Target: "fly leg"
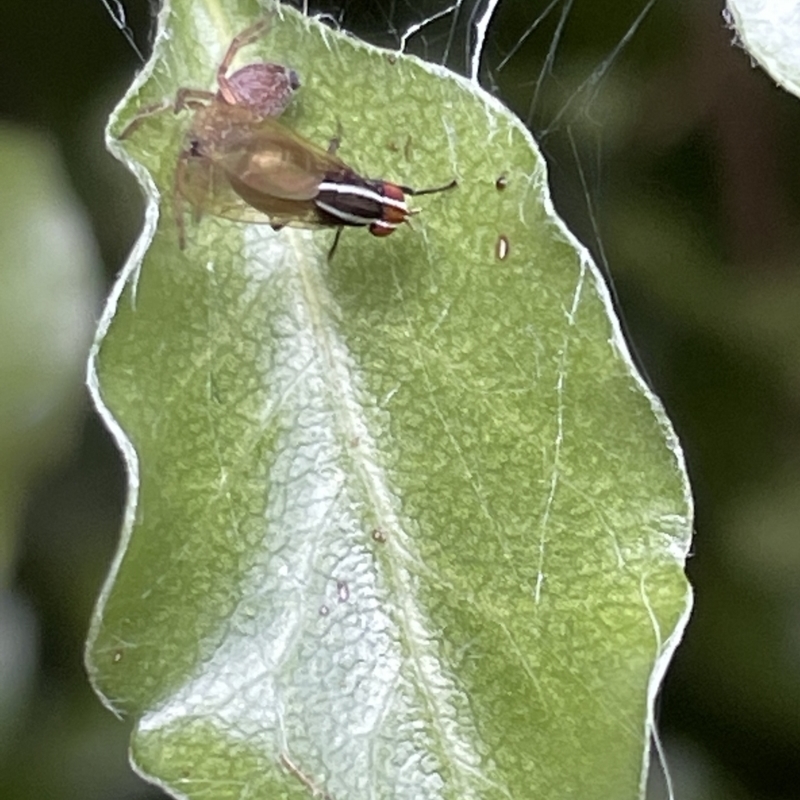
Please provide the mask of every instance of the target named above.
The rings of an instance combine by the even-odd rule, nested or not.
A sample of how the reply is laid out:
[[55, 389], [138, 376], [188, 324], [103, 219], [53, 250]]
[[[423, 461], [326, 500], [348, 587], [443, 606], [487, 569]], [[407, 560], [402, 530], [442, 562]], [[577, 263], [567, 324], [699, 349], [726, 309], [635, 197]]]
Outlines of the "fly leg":
[[339, 242], [344, 226], [339, 225], [337, 228], [333, 243], [328, 253], [327, 259], [330, 263], [338, 246]]
[[341, 122], [337, 117], [337, 125], [335, 134], [329, 141], [327, 152], [331, 155], [335, 155], [339, 148], [343, 137], [343, 131]]

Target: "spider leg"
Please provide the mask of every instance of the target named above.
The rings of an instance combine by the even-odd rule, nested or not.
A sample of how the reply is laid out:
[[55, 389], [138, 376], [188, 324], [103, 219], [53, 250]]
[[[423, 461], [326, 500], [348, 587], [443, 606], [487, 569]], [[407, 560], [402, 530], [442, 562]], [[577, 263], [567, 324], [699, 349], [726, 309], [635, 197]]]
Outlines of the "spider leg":
[[178, 234], [179, 249], [184, 250], [186, 245], [186, 239], [183, 196], [180, 190], [180, 186], [185, 171], [187, 160], [187, 155], [184, 151], [179, 156], [173, 176], [173, 216]]
[[232, 40], [224, 57], [217, 70], [217, 83], [222, 97], [230, 104], [236, 104], [236, 97], [231, 88], [226, 74], [239, 50], [255, 41], [268, 31], [271, 22], [270, 18], [266, 18], [258, 21], [240, 33]]
[[214, 93], [209, 91], [180, 87], [177, 92], [174, 101], [163, 100], [140, 109], [119, 135], [119, 139], [125, 140], [138, 129], [144, 120], [171, 108], [176, 115], [185, 109], [195, 110], [205, 105], [215, 97]]
[[211, 91], [180, 87], [176, 94], [173, 106], [174, 113], [179, 113], [185, 109], [190, 109], [195, 110], [206, 105], [207, 103], [215, 98], [215, 94]]
[[126, 139], [139, 128], [143, 121], [151, 116], [161, 113], [169, 108], [173, 104], [169, 101], [163, 100], [159, 102], [151, 104], [139, 110], [129, 123], [125, 127], [119, 135], [120, 140]]

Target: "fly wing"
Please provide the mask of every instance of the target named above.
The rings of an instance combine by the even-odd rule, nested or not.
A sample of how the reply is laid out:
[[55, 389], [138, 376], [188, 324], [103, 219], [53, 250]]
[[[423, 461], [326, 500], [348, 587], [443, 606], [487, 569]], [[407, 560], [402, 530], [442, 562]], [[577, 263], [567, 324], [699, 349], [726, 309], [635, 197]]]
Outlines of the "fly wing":
[[262, 195], [260, 206], [269, 205], [269, 199], [289, 201], [311, 201], [317, 196], [320, 183], [328, 173], [348, 170], [343, 162], [311, 142], [295, 134], [273, 119], [265, 118], [254, 124], [230, 131], [208, 157], [225, 172], [237, 192], [240, 187], [246, 187], [247, 200], [252, 206], [257, 195]]
[[201, 158], [183, 161], [176, 175], [176, 189], [194, 209], [198, 216], [205, 214], [240, 222], [298, 227], [317, 227], [320, 223], [319, 213], [313, 201], [291, 200], [267, 197], [228, 175], [222, 168], [209, 159]]

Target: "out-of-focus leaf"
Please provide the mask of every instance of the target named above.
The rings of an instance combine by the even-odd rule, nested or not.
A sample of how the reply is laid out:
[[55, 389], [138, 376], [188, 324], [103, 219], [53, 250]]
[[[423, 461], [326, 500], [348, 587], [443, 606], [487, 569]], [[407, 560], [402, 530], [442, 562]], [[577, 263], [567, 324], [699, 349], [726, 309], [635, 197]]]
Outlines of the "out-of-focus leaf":
[[71, 439], [83, 389], [81, 379], [92, 330], [98, 291], [98, 264], [94, 244], [84, 218], [67, 183], [54, 148], [39, 135], [6, 125], [0, 127], [0, 586], [9, 563], [22, 494], [27, 478], [55, 458]]
[[[131, 494], [119, 555], [96, 612], [88, 652], [90, 674], [107, 704], [138, 719], [131, 748], [137, 768], [183, 796], [353, 798], [634, 798], [642, 792], [654, 693], [688, 608], [689, 594], [682, 568], [690, 533], [690, 503], [680, 450], [661, 408], [635, 373], [597, 271], [552, 215], [541, 156], [522, 125], [476, 86], [416, 60], [376, 51], [285, 9], [241, 62], [267, 57], [298, 69], [304, 85], [283, 121], [321, 145], [342, 125], [341, 156], [360, 171], [419, 186], [459, 179], [454, 192], [419, 199], [414, 226], [379, 241], [360, 230], [346, 230], [333, 262], [325, 260], [333, 232], [243, 226], [208, 215], [187, 225], [187, 249], [178, 249], [172, 178], [188, 115], [155, 114], [124, 145], [161, 191], [161, 215], [151, 206], [146, 236], [155, 236], [141, 263], [132, 259], [113, 293], [97, 338], [91, 388], [129, 463]], [[184, 3], [168, 6], [149, 77], [126, 100], [111, 128], [117, 133], [142, 109], [185, 86], [212, 89], [215, 68], [233, 35], [253, 21], [251, 3]]]
[[96, 250], [87, 225], [66, 180], [54, 148], [39, 135], [4, 124], [0, 128], [0, 752], [12, 735], [17, 712], [24, 706], [33, 674], [37, 634], [35, 616], [26, 602], [7, 591], [27, 484], [71, 442], [83, 392], [82, 380], [98, 294]]

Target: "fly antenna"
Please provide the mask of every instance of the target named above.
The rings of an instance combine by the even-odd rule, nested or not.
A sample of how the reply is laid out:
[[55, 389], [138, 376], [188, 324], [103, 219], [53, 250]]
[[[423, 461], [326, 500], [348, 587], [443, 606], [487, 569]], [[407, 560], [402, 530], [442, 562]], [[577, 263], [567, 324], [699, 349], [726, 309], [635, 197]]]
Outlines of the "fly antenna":
[[435, 187], [420, 189], [416, 189], [404, 186], [400, 187], [404, 193], [413, 196], [417, 196], [438, 193], [450, 190], [457, 187], [458, 183], [456, 179], [454, 179], [446, 185]]

